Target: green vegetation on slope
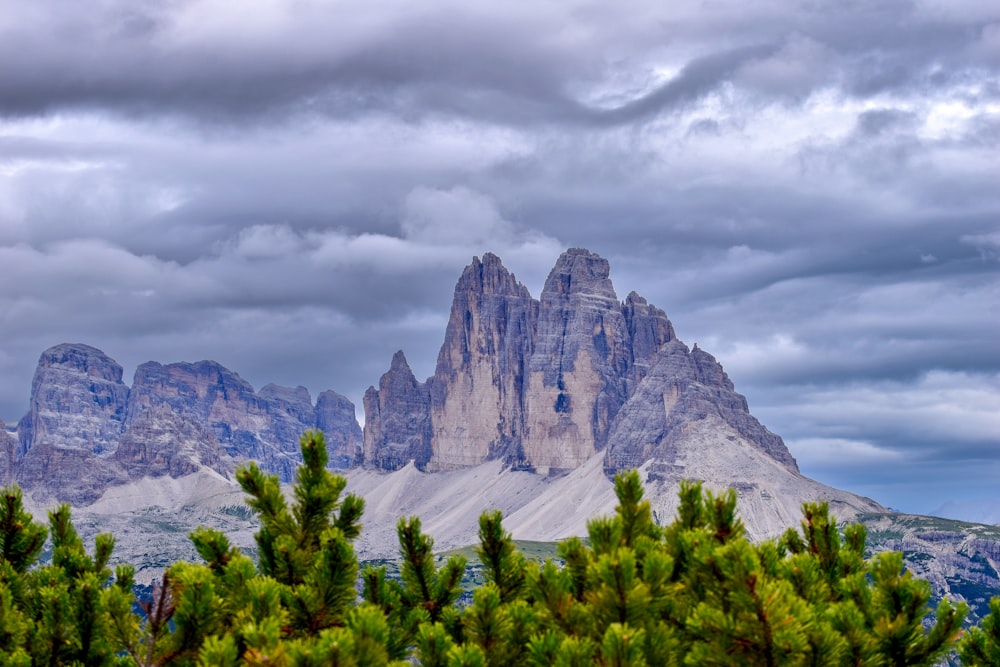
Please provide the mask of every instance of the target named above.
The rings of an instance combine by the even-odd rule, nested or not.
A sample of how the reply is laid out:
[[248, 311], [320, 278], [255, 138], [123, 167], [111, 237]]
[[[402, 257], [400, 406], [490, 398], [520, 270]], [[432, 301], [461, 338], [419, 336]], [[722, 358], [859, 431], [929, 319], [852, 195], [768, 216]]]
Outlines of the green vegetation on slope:
[[[503, 528], [499, 512], [485, 512], [480, 521], [480, 544], [473, 552], [436, 557], [417, 517], [402, 519], [398, 526], [401, 554], [396, 578], [382, 565], [360, 569], [351, 544], [359, 534], [363, 500], [344, 492], [345, 481], [325, 469], [326, 448], [321, 433], [307, 433], [302, 440], [303, 459], [290, 503], [276, 480], [251, 464], [237, 475], [258, 520], [257, 563], [233, 547], [222, 532], [202, 527], [190, 536], [203, 563], [172, 563], [140, 614], [133, 610], [132, 567], [120, 564], [112, 575], [109, 565], [114, 539], [100, 535], [91, 556], [74, 530], [66, 505], [50, 513], [48, 530], [23, 510], [19, 489], [4, 489], [0, 511], [0, 665], [405, 665], [415, 661], [425, 666], [604, 665], [932, 665], [958, 648], [967, 664], [997, 664], [1000, 605], [958, 645], [965, 608], [944, 600], [930, 611], [931, 585], [905, 571], [900, 553], [880, 553], [866, 559], [866, 529], [857, 523], [840, 530], [824, 505], [805, 504], [801, 531], [789, 530], [780, 540], [751, 544], [735, 512], [735, 493], [714, 496], [695, 484], [683, 484], [677, 520], [665, 527], [656, 526], [636, 473], [616, 477], [617, 513], [590, 521], [588, 540], [572, 539], [556, 544], [556, 558], [539, 562], [551, 545], [526, 555]], [[459, 604], [466, 560], [480, 562], [470, 604]], [[51, 564], [36, 565], [47, 532], [53, 543]]]

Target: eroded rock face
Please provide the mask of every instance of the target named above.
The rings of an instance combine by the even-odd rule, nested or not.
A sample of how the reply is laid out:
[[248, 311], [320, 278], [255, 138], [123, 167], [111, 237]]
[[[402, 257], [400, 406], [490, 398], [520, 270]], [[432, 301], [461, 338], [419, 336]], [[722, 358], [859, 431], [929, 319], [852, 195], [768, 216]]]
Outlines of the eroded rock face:
[[83, 344], [61, 344], [42, 352], [33, 381], [28, 414], [19, 421], [20, 452], [10, 476], [25, 489], [42, 489], [43, 495], [50, 495], [61, 501], [84, 503], [94, 501], [109, 484], [120, 483], [124, 478], [118, 468], [111, 460], [122, 432], [129, 389], [122, 381], [122, 367], [98, 349]]
[[431, 465], [432, 469], [450, 469], [478, 464], [490, 459], [500, 458], [516, 462], [522, 459], [521, 436], [524, 414], [523, 396], [527, 362], [531, 357], [538, 304], [494, 254], [487, 253], [481, 261], [477, 258], [466, 268], [457, 284], [444, 342], [439, 353], [435, 375], [429, 381], [433, 451]]
[[47, 441], [62, 449], [77, 449], [103, 458], [112, 454], [122, 432], [129, 389], [122, 381], [123, 367], [98, 349], [82, 344], [61, 344], [48, 349], [41, 355], [33, 381], [28, 414], [19, 422], [18, 430], [22, 448], [30, 458], [32, 443]]
[[[492, 253], [472, 260], [457, 283], [450, 318], [434, 375], [423, 385], [415, 380], [400, 352], [380, 384], [366, 395], [365, 465], [394, 471], [412, 459], [426, 470], [451, 470], [499, 459], [513, 467], [551, 473], [576, 469], [596, 453], [605, 451], [608, 474], [652, 460], [671, 462], [676, 444], [698, 431], [699, 443], [716, 430], [722, 447], [731, 441], [747, 442], [795, 473], [798, 467], [781, 440], [757, 422], [717, 361], [696, 346], [692, 351], [678, 341], [667, 315], [633, 291], [620, 303], [611, 282], [608, 261], [586, 250], [570, 249], [560, 257], [547, 280], [537, 302]], [[697, 425], [710, 416], [713, 427], [707, 430]], [[424, 395], [431, 397], [425, 412]]]
[[[252, 459], [258, 461], [265, 470], [278, 474], [282, 481], [291, 481], [300, 459], [298, 440], [302, 432], [315, 427], [316, 419], [308, 391], [301, 387], [294, 389], [268, 385], [258, 395], [251, 385], [235, 373], [215, 362], [203, 361], [195, 363], [177, 363], [165, 365], [149, 361], [137, 368], [128, 407], [127, 425], [151, 410], [166, 407], [172, 413], [186, 416], [207, 428], [214, 436], [223, 452], [237, 463]], [[155, 414], [168, 414], [160, 409]]]
[[384, 470], [398, 470], [412, 461], [423, 470], [432, 457], [431, 440], [430, 395], [426, 385], [417, 381], [408, 364], [402, 351], [397, 351], [393, 357], [390, 368], [380, 379], [378, 390], [370, 386], [364, 397], [366, 420], [364, 432], [364, 459], [366, 464]]
[[223, 472], [223, 465], [218, 444], [212, 432], [190, 417], [174, 411], [166, 404], [159, 404], [141, 413], [132, 419], [117, 448], [114, 458], [131, 480], [168, 475], [175, 478], [194, 473], [204, 466]]
[[730, 380], [713, 356], [696, 347], [691, 351], [681, 342], [675, 339], [662, 346], [655, 364], [620, 411], [611, 432], [606, 458], [606, 469], [611, 473], [637, 467], [650, 460], [674, 462], [679, 442], [686, 439], [699, 422], [711, 418], [717, 425], [713, 430], [717, 435], [718, 446], [723, 448], [740, 437], [782, 464], [790, 471], [798, 472], [797, 464], [780, 438], [766, 429], [750, 414], [744, 397], [736, 393]]
[[98, 349], [84, 345], [63, 344], [43, 352], [33, 384], [29, 413], [18, 423], [19, 442], [11, 443], [5, 429], [0, 436], [0, 473], [17, 482], [39, 499], [55, 498], [79, 505], [94, 501], [109, 486], [148, 476], [182, 476], [206, 467], [226, 474], [236, 465], [251, 459], [290, 482], [300, 461], [299, 437], [304, 431], [320, 427], [327, 432], [335, 458], [342, 463], [357, 461], [361, 435], [350, 400], [332, 392], [324, 393], [318, 409], [312, 405], [309, 393], [304, 387], [265, 386], [259, 393], [237, 374], [212, 361], [163, 365], [151, 361], [139, 366], [131, 389], [122, 382], [122, 367]]
[[54, 499], [60, 502], [68, 502], [74, 505], [86, 505], [98, 499], [108, 487], [129, 481], [123, 470], [111, 459], [97, 457], [85, 449], [73, 447], [60, 447], [52, 441], [43, 439], [34, 443], [18, 465], [15, 474], [15, 481], [38, 500]]
[[13, 482], [14, 466], [18, 459], [19, 453], [19, 448], [17, 440], [14, 436], [10, 434], [7, 424], [0, 418], [0, 483], [7, 485]]
[[574, 469], [605, 446], [610, 425], [627, 396], [627, 380], [632, 353], [625, 317], [609, 278], [610, 268], [606, 260], [585, 250], [571, 249], [560, 257], [547, 279], [541, 295], [534, 352], [529, 363], [525, 400], [527, 416], [524, 433], [524, 453], [529, 465], [541, 471]]
[[631, 354], [630, 365], [631, 371], [627, 380], [627, 392], [630, 396], [655, 363], [661, 348], [665, 343], [676, 338], [673, 328], [664, 311], [651, 305], [633, 290], [626, 298], [622, 308], [630, 343], [629, 349]]
[[345, 469], [361, 464], [363, 449], [362, 451], [363, 440], [362, 431], [357, 421], [354, 404], [344, 396], [334, 391], [327, 390], [319, 395], [316, 407], [316, 427], [325, 433], [330, 468]]

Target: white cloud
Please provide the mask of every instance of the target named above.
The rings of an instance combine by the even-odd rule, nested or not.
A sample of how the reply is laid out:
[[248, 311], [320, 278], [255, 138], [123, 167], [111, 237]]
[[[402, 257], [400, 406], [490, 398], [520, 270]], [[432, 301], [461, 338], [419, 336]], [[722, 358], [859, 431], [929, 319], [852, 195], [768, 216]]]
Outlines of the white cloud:
[[305, 239], [294, 231], [288, 223], [276, 225], [255, 225], [240, 230], [235, 240], [230, 242], [233, 246], [232, 251], [235, 255], [249, 259], [271, 258], [299, 254], [306, 250]]
[[475, 245], [487, 247], [491, 244], [509, 246], [516, 236], [514, 225], [502, 217], [493, 201], [489, 197], [459, 186], [447, 190], [419, 187], [411, 191], [405, 198], [401, 225], [404, 236], [408, 239], [423, 243], [466, 246]]

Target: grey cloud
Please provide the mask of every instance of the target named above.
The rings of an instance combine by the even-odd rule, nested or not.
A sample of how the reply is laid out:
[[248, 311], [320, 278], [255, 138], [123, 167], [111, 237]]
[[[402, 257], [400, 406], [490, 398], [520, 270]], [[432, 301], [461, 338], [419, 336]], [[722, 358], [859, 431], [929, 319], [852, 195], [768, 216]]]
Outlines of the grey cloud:
[[[0, 43], [0, 113], [21, 117], [67, 109], [111, 109], [144, 117], [177, 113], [218, 123], [242, 119], [262, 123], [309, 113], [354, 119], [375, 111], [417, 121], [429, 114], [456, 115], [516, 124], [551, 123], [623, 124], [651, 118], [663, 110], [674, 110], [734, 80], [766, 94], [803, 98], [816, 89], [838, 83], [842, 70], [849, 89], [861, 96], [894, 90], [922, 90], [968, 79], [976, 53], [992, 53], [993, 29], [985, 22], [948, 25], [921, 20], [908, 3], [881, 3], [859, 15], [830, 7], [821, 13], [792, 6], [753, 14], [740, 10], [742, 25], [702, 15], [676, 20], [667, 9], [638, 5], [647, 25], [628, 21], [627, 14], [590, 11], [577, 7], [539, 9], [534, 15], [501, 14], [474, 7], [425, 7], [420, 11], [400, 13], [374, 6], [279, 11], [272, 25], [262, 30], [234, 23], [228, 35], [220, 29], [193, 24], [204, 8], [197, 1], [163, 6], [109, 4], [101, 10], [44, 2], [30, 12], [19, 6]], [[590, 107], [573, 92], [583, 86], [610, 82], [612, 55], [631, 44], [651, 55], [630, 54], [633, 68], [652, 70], [659, 55], [681, 65], [677, 76], [635, 99], [613, 108]], [[582, 25], [577, 38], [559, 35], [568, 18]], [[980, 38], [980, 49], [965, 53], [970, 30]]]
[[[668, 312], [680, 337], [714, 352], [767, 425], [788, 439], [807, 472], [892, 504], [914, 503], [933, 466], [973, 478], [977, 460], [996, 461], [996, 439], [966, 434], [946, 442], [933, 428], [952, 422], [934, 412], [901, 411], [865, 392], [913, 401], [959, 410], [967, 396], [926, 383], [935, 372], [961, 379], [995, 400], [997, 364], [990, 315], [997, 310], [997, 104], [1000, 82], [991, 63], [995, 12], [893, 0], [848, 8], [783, 1], [723, 4], [712, 13], [684, 3], [562, 4], [532, 7], [434, 3], [406, 11], [388, 3], [341, 5], [262, 3], [238, 20], [222, 5], [200, 2], [83, 4], [15, 1], [0, 18], [0, 381], [0, 416], [14, 420], [24, 413], [34, 362], [46, 346], [68, 340], [95, 344], [132, 369], [140, 362], [217, 359], [259, 386], [268, 382], [336, 389], [358, 401], [401, 347], [420, 378], [431, 374], [456, 278], [473, 255], [496, 251], [536, 295], [562, 246], [584, 246], [609, 258], [619, 295], [635, 290]], [[847, 397], [871, 396], [876, 413], [857, 411]], [[954, 493], [956, 486], [940, 482], [933, 493]]]
[[868, 138], [880, 135], [897, 129], [912, 130], [916, 123], [917, 117], [913, 112], [896, 109], [887, 108], [885, 109], [875, 109], [862, 112], [858, 117], [857, 126], [857, 132], [859, 136]]

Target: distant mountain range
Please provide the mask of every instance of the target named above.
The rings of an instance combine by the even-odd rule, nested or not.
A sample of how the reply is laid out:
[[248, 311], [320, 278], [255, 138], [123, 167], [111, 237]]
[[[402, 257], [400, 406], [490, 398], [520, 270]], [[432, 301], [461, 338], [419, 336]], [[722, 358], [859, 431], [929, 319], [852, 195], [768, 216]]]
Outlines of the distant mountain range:
[[[634, 292], [620, 302], [610, 281], [608, 261], [583, 249], [570, 249], [559, 257], [536, 301], [493, 253], [474, 259], [459, 278], [435, 373], [423, 383], [415, 378], [402, 351], [395, 354], [386, 373], [364, 395], [365, 428], [358, 427], [353, 403], [334, 391], [323, 391], [314, 404], [307, 389], [268, 385], [257, 391], [237, 374], [212, 361], [139, 365], [131, 385], [124, 384], [122, 367], [98, 349], [82, 344], [60, 344], [42, 353], [31, 388], [29, 412], [12, 428], [0, 425], [0, 475], [21, 485], [37, 508], [59, 500], [72, 502], [85, 529], [114, 529], [126, 556], [152, 569], [186, 552], [167, 547], [155, 535], [174, 534], [180, 544], [187, 526], [205, 522], [236, 532], [236, 544], [252, 544], [240, 493], [231, 480], [233, 467], [251, 459], [290, 482], [299, 461], [298, 435], [307, 428], [324, 430], [332, 467], [345, 471], [351, 488], [367, 497], [366, 528], [359, 543], [362, 555], [383, 556], [393, 552], [395, 518], [418, 513], [443, 548], [472, 543], [479, 513], [487, 507], [501, 507], [516, 538], [546, 541], [584, 533], [587, 518], [615, 507], [611, 479], [617, 471], [639, 468], [658, 520], [669, 521], [675, 510], [680, 479], [702, 479], [709, 487], [736, 489], [740, 514], [751, 536], [765, 539], [798, 522], [803, 501], [826, 500], [840, 519], [891, 517], [878, 503], [804, 478], [782, 440], [758, 422], [714, 356], [680, 342], [667, 315]], [[982, 581], [997, 580], [996, 567]]]
[[708, 352], [682, 344], [664, 312], [633, 292], [620, 302], [610, 281], [608, 261], [583, 249], [570, 249], [559, 258], [536, 301], [492, 253], [473, 260], [460, 277], [434, 375], [422, 383], [415, 378], [400, 350], [387, 371], [364, 396], [365, 427], [362, 433], [349, 400], [333, 391], [322, 392], [314, 405], [307, 389], [267, 385], [258, 392], [237, 374], [212, 361], [139, 365], [130, 387], [122, 381], [122, 367], [100, 350], [81, 344], [60, 344], [42, 353], [32, 385], [29, 412], [17, 424], [15, 442], [4, 443], [0, 472], [26, 489], [37, 502], [52, 498], [82, 506], [96, 501], [107, 489], [146, 477], [181, 477], [206, 467], [224, 476], [240, 463], [251, 459], [290, 482], [298, 461], [298, 434], [315, 427], [326, 432], [332, 466], [390, 472], [412, 465], [424, 473], [455, 471], [498, 461], [504, 470], [559, 477], [588, 465], [609, 478], [618, 470], [640, 468], [663, 513], [671, 510], [677, 483], [684, 478], [702, 479], [716, 487], [736, 487], [745, 521], [758, 537], [774, 534], [797, 519], [800, 504], [807, 499], [828, 499], [841, 517], [883, 509], [874, 502], [803, 478], [785, 444], [752, 416], [719, 363]]

